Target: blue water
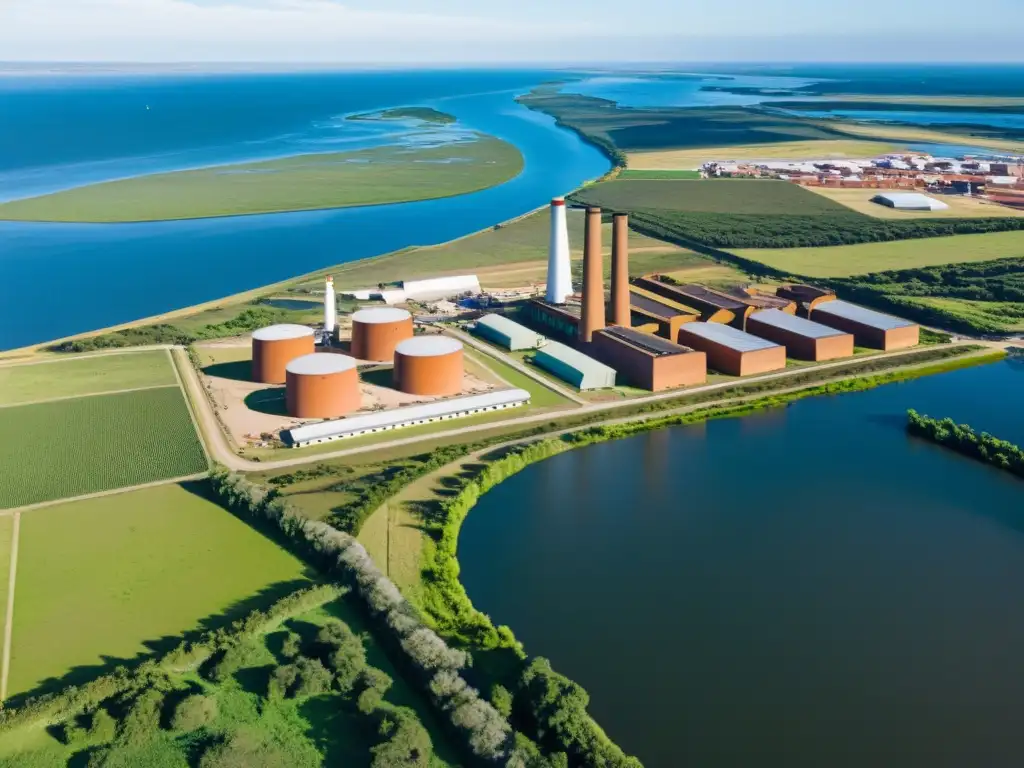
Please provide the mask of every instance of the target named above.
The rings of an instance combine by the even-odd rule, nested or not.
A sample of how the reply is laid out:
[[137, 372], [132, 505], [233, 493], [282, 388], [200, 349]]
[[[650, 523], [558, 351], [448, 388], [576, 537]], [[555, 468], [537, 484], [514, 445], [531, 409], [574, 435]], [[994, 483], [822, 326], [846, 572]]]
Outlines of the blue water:
[[756, 94], [737, 94], [719, 91], [703, 91], [704, 86], [793, 89], [803, 87], [817, 81], [811, 79], [773, 76], [731, 76], [694, 74], [675, 77], [668, 75], [603, 75], [591, 77], [565, 85], [562, 91], [615, 101], [622, 107], [687, 107], [750, 106], [764, 103], [769, 97]]
[[98, 180], [136, 173], [289, 154], [299, 145], [318, 150], [340, 133], [322, 128], [344, 114], [407, 105], [431, 106], [457, 116], [462, 127], [491, 133], [516, 145], [526, 158], [524, 173], [502, 186], [457, 198], [388, 206], [165, 223], [84, 225], [0, 222], [0, 348], [12, 348], [119, 323], [222, 297], [317, 269], [410, 246], [437, 244], [525, 213], [605, 172], [610, 164], [601, 153], [543, 115], [517, 105], [513, 97], [563, 74], [543, 71], [441, 72], [295, 73], [285, 75], [49, 77], [0, 79], [5, 111], [0, 126], [0, 171], [10, 183], [54, 184], [72, 173]]
[[1024, 111], [1020, 114], [969, 112], [965, 111], [943, 112], [904, 110], [899, 111], [848, 109], [826, 110], [802, 109], [794, 113], [804, 116], [824, 118], [833, 117], [842, 117], [861, 121], [906, 123], [922, 125], [974, 125], [1018, 129], [1024, 130]]

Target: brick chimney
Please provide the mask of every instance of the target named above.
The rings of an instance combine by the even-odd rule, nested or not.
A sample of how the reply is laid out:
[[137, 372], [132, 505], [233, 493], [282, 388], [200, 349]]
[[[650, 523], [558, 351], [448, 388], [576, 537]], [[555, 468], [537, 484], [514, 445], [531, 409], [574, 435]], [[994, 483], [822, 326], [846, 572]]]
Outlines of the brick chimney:
[[623, 213], [616, 213], [613, 217], [613, 234], [611, 284], [611, 324], [626, 327], [631, 327], [630, 300], [629, 294], [628, 241], [628, 215]]
[[596, 207], [587, 207], [586, 212], [584, 250], [582, 308], [582, 315], [579, 327], [579, 338], [581, 342], [588, 343], [592, 341], [593, 333], [605, 327], [605, 304], [603, 280], [602, 245], [602, 226], [601, 209]]

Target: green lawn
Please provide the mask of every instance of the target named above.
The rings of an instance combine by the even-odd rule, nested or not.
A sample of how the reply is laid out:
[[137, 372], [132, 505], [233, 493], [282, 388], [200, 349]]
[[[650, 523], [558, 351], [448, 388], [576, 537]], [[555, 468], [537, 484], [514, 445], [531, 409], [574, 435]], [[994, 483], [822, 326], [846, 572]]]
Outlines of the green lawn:
[[617, 178], [622, 179], [659, 180], [696, 180], [701, 179], [700, 171], [694, 170], [638, 170], [628, 169], [622, 171]]
[[0, 487], [0, 509], [21, 506], [205, 472], [208, 466], [185, 400], [177, 385], [128, 393], [99, 395], [46, 403], [0, 408]]
[[370, 205], [456, 196], [498, 185], [521, 173], [524, 160], [517, 147], [493, 137], [478, 135], [476, 139], [426, 148], [391, 146], [346, 152], [300, 155], [281, 159], [151, 175], [84, 186], [47, 195], [0, 204], [0, 219], [13, 220], [83, 222], [119, 222], [169, 220]]
[[1004, 258], [1024, 256], [1024, 232], [1017, 231], [930, 238], [816, 248], [770, 249], [741, 249], [733, 251], [739, 255], [792, 274], [813, 277], [844, 277], [882, 271], [914, 268], [951, 263], [978, 262]]
[[155, 350], [142, 352], [95, 356], [0, 367], [0, 405], [6, 405], [134, 388], [175, 385], [176, 379], [166, 351]]
[[80, 501], [25, 513], [21, 519], [10, 685], [10, 694], [28, 692], [46, 680], [91, 667], [109, 667], [111, 659], [126, 659], [152, 651], [152, 644], [190, 630], [224, 624], [265, 603], [269, 603], [306, 581], [306, 567], [277, 545], [200, 494], [206, 487], [198, 483], [186, 486], [168, 485], [103, 498]]

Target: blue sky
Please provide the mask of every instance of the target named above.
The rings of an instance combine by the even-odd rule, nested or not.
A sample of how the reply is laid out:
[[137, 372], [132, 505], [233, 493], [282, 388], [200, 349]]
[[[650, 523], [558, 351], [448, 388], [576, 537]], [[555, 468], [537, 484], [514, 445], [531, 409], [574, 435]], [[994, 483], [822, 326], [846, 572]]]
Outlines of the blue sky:
[[536, 62], [565, 63], [629, 61], [842, 61], [959, 60], [1000, 61], [1024, 59], [1019, 30], [1024, 30], [1024, 0], [973, 0], [969, 3], [933, 0], [509, 0], [87, 0], [0, 0], [0, 60], [146, 61], [222, 61], [374, 63]]

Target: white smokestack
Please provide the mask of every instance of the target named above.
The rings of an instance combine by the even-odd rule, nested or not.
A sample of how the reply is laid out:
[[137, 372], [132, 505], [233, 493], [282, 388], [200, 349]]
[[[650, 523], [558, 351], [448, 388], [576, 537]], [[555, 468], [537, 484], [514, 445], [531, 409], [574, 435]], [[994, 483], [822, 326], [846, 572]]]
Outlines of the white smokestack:
[[336, 298], [332, 276], [326, 276], [326, 283], [324, 305], [324, 326], [326, 331], [333, 334], [335, 330], [336, 322]]
[[570, 255], [565, 200], [560, 197], [551, 201], [551, 232], [550, 239], [546, 299], [550, 304], [564, 304], [572, 292]]

